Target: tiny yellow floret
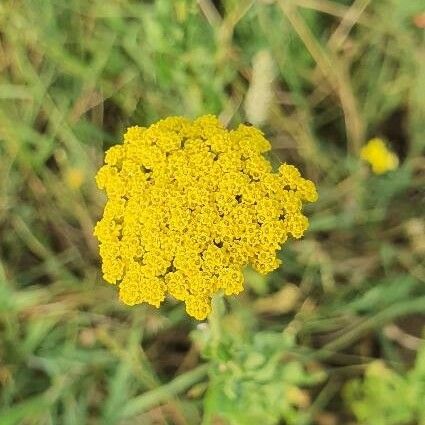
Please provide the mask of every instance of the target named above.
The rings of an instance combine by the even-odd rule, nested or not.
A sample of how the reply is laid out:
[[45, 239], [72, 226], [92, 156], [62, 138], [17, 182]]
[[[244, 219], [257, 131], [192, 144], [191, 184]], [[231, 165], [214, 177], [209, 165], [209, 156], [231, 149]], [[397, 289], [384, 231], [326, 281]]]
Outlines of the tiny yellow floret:
[[125, 304], [133, 305], [145, 302], [158, 307], [168, 294], [185, 303], [187, 313], [199, 320], [205, 319], [211, 310], [211, 299], [214, 294], [221, 291], [227, 296], [243, 291], [243, 268], [251, 264], [258, 272], [266, 274], [280, 266], [276, 254], [288, 237], [301, 238], [308, 226], [308, 220], [302, 213], [302, 202], [316, 202], [317, 196], [315, 185], [302, 177], [295, 166], [283, 164], [275, 174], [264, 154], [272, 148], [259, 129], [241, 124], [236, 130], [226, 130], [215, 116], [207, 115], [192, 121], [179, 117], [169, 117], [146, 128], [135, 126], [129, 128], [124, 136], [124, 144], [111, 147], [105, 154], [105, 165], [97, 172], [96, 181], [99, 188], [105, 190], [108, 199], [101, 219], [93, 230], [100, 243], [100, 252], [104, 279], [113, 284], [119, 284], [119, 297]]
[[373, 138], [362, 148], [360, 154], [361, 158], [369, 163], [372, 167], [372, 171], [376, 174], [383, 174], [389, 171], [396, 169], [398, 166], [398, 157], [394, 153], [389, 150], [382, 139], [378, 138]]

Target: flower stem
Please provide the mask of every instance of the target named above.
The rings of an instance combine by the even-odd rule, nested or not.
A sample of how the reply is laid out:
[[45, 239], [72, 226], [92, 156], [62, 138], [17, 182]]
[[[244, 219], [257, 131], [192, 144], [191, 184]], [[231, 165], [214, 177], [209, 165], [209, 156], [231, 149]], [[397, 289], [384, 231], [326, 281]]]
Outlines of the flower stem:
[[215, 349], [217, 347], [220, 341], [221, 333], [221, 329], [220, 320], [223, 315], [225, 311], [225, 306], [222, 293], [218, 293], [213, 296], [212, 301], [212, 310], [208, 317], [208, 320], [210, 328], [212, 345]]

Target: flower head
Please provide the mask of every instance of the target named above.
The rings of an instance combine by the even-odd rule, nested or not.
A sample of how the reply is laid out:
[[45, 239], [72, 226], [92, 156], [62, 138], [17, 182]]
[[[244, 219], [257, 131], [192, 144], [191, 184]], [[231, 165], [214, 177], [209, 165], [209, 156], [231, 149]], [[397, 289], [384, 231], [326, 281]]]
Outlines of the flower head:
[[314, 202], [317, 198], [316, 188], [312, 182], [301, 177], [299, 172], [293, 165], [283, 164], [275, 174], [263, 154], [270, 150], [270, 144], [256, 128], [243, 125], [232, 131], [226, 130], [214, 116], [207, 115], [192, 121], [178, 117], [169, 117], [146, 128], [136, 126], [129, 128], [124, 136], [124, 144], [111, 147], [106, 153], [105, 164], [96, 175], [97, 187], [105, 190], [108, 198], [103, 216], [96, 226], [94, 233], [99, 240], [104, 280], [119, 285], [119, 297], [125, 304], [133, 305], [145, 302], [158, 307], [168, 293], [177, 299], [185, 302], [188, 314], [200, 320], [205, 318], [211, 310], [211, 296], [222, 290], [226, 295], [237, 294], [243, 290], [243, 268], [249, 264], [264, 275], [280, 266], [276, 254], [289, 235], [300, 239], [308, 225], [308, 221], [301, 211], [303, 201]]
[[398, 165], [398, 157], [392, 152], [388, 149], [382, 139], [378, 138], [373, 138], [362, 148], [360, 154], [362, 159], [368, 162], [372, 166], [372, 171], [376, 174], [382, 174], [392, 170], [396, 169]]

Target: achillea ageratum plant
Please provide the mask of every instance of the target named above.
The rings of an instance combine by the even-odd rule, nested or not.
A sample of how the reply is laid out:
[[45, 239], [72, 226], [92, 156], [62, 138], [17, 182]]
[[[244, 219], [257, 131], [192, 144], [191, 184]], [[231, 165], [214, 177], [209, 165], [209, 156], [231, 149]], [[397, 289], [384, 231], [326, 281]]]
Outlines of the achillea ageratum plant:
[[192, 121], [179, 117], [169, 117], [146, 128], [135, 126], [129, 128], [124, 136], [124, 143], [110, 148], [105, 155], [105, 164], [99, 171], [96, 177], [98, 187], [105, 190], [108, 198], [102, 219], [97, 223], [94, 233], [99, 240], [104, 279], [113, 284], [119, 284], [119, 297], [125, 304], [133, 305], [145, 302], [158, 307], [167, 293], [186, 304], [187, 313], [199, 320], [205, 319], [211, 309], [211, 297], [222, 290], [226, 295], [237, 294], [243, 290], [243, 268], [250, 264], [259, 272], [265, 274], [277, 268], [281, 262], [276, 258], [276, 253], [289, 236], [300, 238], [308, 227], [308, 221], [301, 211], [303, 201], [314, 202], [317, 198], [316, 188], [312, 182], [301, 177], [299, 172], [293, 165], [283, 164], [274, 174], [271, 164], [262, 154], [270, 150], [270, 144], [258, 129], [243, 125], [232, 131], [226, 130], [214, 116], [207, 115]]
[[362, 148], [360, 154], [362, 159], [368, 162], [372, 166], [372, 171], [376, 174], [383, 174], [389, 171], [396, 169], [398, 166], [398, 157], [394, 153], [389, 150], [382, 139], [378, 138], [373, 138]]

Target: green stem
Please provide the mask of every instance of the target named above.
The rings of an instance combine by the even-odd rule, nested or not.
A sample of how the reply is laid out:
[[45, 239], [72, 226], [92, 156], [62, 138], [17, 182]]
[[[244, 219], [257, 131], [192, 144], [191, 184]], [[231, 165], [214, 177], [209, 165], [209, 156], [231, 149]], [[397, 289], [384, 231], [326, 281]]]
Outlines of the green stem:
[[128, 402], [123, 411], [122, 416], [123, 418], [132, 416], [138, 414], [154, 407], [164, 402], [186, 390], [204, 378], [207, 374], [208, 368], [208, 364], [203, 364], [190, 371], [179, 376], [170, 382], [156, 389], [147, 392], [139, 396], [134, 398]]
[[211, 346], [215, 349], [217, 348], [220, 342], [221, 336], [221, 329], [220, 320], [224, 313], [225, 307], [223, 298], [223, 294], [215, 294], [212, 299], [212, 310], [208, 317], [208, 322], [210, 327], [211, 337]]
[[392, 320], [405, 315], [425, 312], [425, 296], [424, 296], [396, 305], [391, 306], [372, 317], [366, 319], [356, 326], [339, 337], [325, 345], [322, 349], [318, 350], [315, 354], [320, 358], [325, 358], [337, 351], [347, 346], [352, 342], [357, 339], [363, 334], [371, 330], [379, 327]]

